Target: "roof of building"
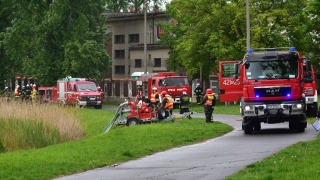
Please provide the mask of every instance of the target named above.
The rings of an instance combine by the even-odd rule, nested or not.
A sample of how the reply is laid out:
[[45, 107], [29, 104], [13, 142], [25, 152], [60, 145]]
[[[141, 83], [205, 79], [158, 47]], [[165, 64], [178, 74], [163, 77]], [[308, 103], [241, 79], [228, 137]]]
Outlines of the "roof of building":
[[[118, 21], [130, 20], [137, 19], [143, 19], [144, 17], [144, 13], [106, 13], [107, 17], [107, 22]], [[147, 13], [147, 18], [152, 17], [168, 17], [168, 15], [163, 12], [153, 12], [151, 13]]]

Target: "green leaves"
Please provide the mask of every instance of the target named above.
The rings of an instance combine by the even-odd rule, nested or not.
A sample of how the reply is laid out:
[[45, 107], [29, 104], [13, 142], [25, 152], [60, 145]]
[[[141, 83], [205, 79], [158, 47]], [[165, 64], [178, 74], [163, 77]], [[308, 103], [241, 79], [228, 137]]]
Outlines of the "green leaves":
[[103, 78], [103, 74], [107, 71], [110, 59], [105, 50], [105, 40], [106, 32], [103, 28], [106, 18], [102, 15], [105, 11], [105, 0], [91, 1], [84, 0], [72, 1], [59, 0], [49, 1], [33, 1], [29, 2], [17, 1], [12, 2], [13, 7], [8, 8], [14, 12], [10, 15], [12, 26], [8, 26], [3, 35], [3, 47], [8, 57], [14, 62], [13, 69], [13, 74], [20, 74], [27, 77], [33, 76], [42, 85], [55, 85], [57, 79], [70, 75], [72, 76], [92, 78], [99, 80]]

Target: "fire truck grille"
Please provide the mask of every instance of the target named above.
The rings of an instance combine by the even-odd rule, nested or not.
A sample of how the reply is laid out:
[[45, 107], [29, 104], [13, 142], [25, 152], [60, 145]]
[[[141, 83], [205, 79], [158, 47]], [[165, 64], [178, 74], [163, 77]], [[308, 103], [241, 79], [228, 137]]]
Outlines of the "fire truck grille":
[[98, 96], [82, 96], [81, 95], [80, 100], [85, 101], [93, 101], [100, 100], [100, 97]]
[[291, 96], [291, 87], [289, 86], [279, 87], [281, 86], [272, 86], [270, 87], [255, 87], [254, 89], [255, 97], [266, 97], [283, 96]]

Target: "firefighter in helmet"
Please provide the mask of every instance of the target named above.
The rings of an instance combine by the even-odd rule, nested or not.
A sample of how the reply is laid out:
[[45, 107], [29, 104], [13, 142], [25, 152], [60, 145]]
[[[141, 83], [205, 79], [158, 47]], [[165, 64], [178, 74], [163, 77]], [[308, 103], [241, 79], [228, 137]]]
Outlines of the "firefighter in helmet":
[[200, 101], [202, 94], [203, 96], [203, 89], [201, 88], [199, 83], [197, 83], [197, 86], [195, 90], [194, 89], [194, 94], [196, 97], [197, 104], [201, 104], [200, 103], [201, 99]]
[[163, 92], [165, 93], [161, 93], [165, 95], [165, 97], [163, 99], [162, 104], [163, 109], [164, 107], [165, 113], [165, 118], [167, 118], [172, 115], [173, 104], [173, 100], [171, 96], [165, 91]]
[[180, 97], [180, 114], [182, 114], [186, 112], [189, 112], [189, 109], [190, 99], [187, 93], [187, 89], [186, 88], [182, 88], [182, 95]]
[[158, 94], [157, 89], [158, 88], [154, 87], [152, 89], [151, 98], [150, 96], [150, 101], [152, 104], [152, 106], [153, 104], [156, 108], [160, 100], [159, 97], [159, 92]]
[[7, 103], [10, 99], [10, 95], [11, 96], [9, 88], [6, 86], [4, 90], [5, 101], [6, 99]]
[[141, 85], [137, 85], [137, 88], [138, 92], [136, 96], [135, 101], [136, 105], [140, 100], [142, 100], [143, 93], [142, 88], [142, 86]]
[[211, 88], [208, 88], [206, 91], [206, 93], [201, 103], [203, 105], [204, 105], [205, 116], [206, 118], [206, 123], [212, 123], [213, 121], [212, 119], [211, 121], [213, 110], [214, 110], [213, 106], [214, 107], [216, 103], [215, 93], [213, 93]]
[[21, 100], [24, 101], [26, 97], [26, 90], [25, 86], [22, 86], [21, 93]]
[[32, 88], [31, 97], [33, 105], [35, 102], [36, 104], [37, 98], [38, 93], [36, 89], [36, 85], [34, 84], [33, 83]]
[[26, 95], [25, 100], [27, 101], [31, 100], [30, 99], [32, 88], [28, 83], [26, 86]]

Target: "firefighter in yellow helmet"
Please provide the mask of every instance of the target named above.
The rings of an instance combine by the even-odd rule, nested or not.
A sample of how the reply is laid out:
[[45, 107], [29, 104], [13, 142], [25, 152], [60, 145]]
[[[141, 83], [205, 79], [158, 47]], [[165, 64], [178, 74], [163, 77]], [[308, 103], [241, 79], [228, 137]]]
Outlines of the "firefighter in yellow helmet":
[[33, 83], [32, 88], [31, 94], [32, 102], [33, 104], [37, 102], [37, 97], [38, 93], [36, 89], [36, 85], [34, 84]]
[[206, 93], [201, 103], [202, 104], [204, 105], [205, 116], [206, 118], [206, 123], [211, 123], [214, 121], [212, 120], [211, 119], [214, 108], [213, 107], [215, 106], [216, 102], [215, 93], [212, 93], [212, 89], [208, 88], [206, 91]]

